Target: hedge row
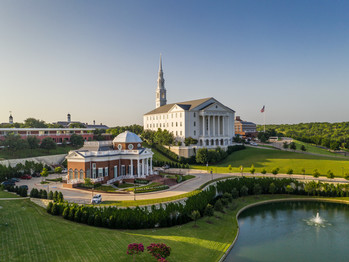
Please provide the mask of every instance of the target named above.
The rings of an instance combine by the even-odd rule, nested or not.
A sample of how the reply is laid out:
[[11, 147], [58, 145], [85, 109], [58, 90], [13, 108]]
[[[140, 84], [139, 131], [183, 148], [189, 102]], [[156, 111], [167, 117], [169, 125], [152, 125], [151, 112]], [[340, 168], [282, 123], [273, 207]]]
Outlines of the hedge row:
[[159, 186], [155, 186], [143, 187], [140, 189], [136, 189], [136, 193], [140, 193], [153, 192], [167, 189], [170, 187], [167, 185], [161, 185]]

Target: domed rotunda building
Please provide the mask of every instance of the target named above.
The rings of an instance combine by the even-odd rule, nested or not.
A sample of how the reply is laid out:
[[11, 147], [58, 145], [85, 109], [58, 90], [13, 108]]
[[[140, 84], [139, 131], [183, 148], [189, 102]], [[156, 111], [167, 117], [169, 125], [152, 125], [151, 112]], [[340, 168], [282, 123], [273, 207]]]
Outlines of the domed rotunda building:
[[68, 184], [73, 184], [83, 183], [86, 178], [90, 178], [93, 183], [97, 182], [110, 184], [126, 178], [144, 178], [153, 174], [152, 167], [152, 159], [153, 153], [150, 148], [142, 148], [142, 141], [139, 136], [129, 131], [126, 131], [116, 136], [113, 141], [86, 141], [81, 149], [70, 151], [67, 157], [68, 170], [67, 181]]

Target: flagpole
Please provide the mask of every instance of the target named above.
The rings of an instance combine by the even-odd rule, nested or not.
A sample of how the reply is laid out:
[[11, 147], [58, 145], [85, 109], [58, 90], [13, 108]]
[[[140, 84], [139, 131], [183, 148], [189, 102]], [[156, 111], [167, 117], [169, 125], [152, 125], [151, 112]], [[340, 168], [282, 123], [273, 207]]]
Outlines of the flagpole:
[[264, 134], [266, 130], [265, 129], [265, 109], [263, 113], [264, 121]]

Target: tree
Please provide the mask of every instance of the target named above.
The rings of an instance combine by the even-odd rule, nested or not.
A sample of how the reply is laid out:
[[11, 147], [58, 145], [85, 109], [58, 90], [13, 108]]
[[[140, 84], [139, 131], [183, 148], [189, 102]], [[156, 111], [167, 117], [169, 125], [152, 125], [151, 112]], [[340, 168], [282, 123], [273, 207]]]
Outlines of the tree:
[[293, 169], [291, 168], [289, 168], [286, 173], [289, 175], [292, 175], [293, 173]]
[[41, 176], [46, 178], [48, 175], [48, 169], [47, 168], [43, 168], [42, 172], [40, 174]]
[[196, 161], [197, 163], [206, 164], [208, 161], [208, 150], [205, 148], [200, 148], [202, 149], [198, 149], [196, 155]]
[[219, 200], [221, 199], [217, 200], [214, 206], [214, 210], [216, 211], [223, 212], [223, 205], [221, 200]]
[[77, 147], [82, 147], [84, 143], [84, 138], [81, 136], [76, 134], [72, 134], [70, 138], [70, 142], [72, 146]]
[[47, 128], [47, 126], [45, 122], [44, 121], [33, 118], [26, 118], [28, 119], [24, 120], [24, 124], [20, 127], [31, 128]]
[[289, 146], [291, 148], [289, 149], [296, 150], [297, 148], [295, 142], [291, 142]]
[[248, 187], [244, 185], [244, 186], [241, 187], [240, 191], [240, 195], [243, 196], [247, 196], [248, 194]]
[[271, 173], [275, 175], [277, 175], [279, 171], [279, 168], [275, 168], [273, 169], [272, 169]]
[[228, 170], [230, 174], [232, 171], [232, 166], [230, 165], [228, 165]]
[[27, 139], [26, 139], [30, 149], [34, 149], [39, 148], [40, 140], [35, 136], [28, 136]]
[[294, 190], [292, 186], [291, 185], [287, 185], [286, 187], [286, 191], [288, 194], [293, 193]]
[[268, 173], [267, 172], [266, 169], [262, 169], [261, 173], [264, 174]]
[[56, 144], [53, 140], [53, 139], [49, 137], [45, 137], [42, 141], [40, 147], [47, 150], [49, 152], [51, 150], [56, 148]]
[[303, 145], [301, 145], [301, 149], [300, 147], [301, 151], [305, 152], [306, 151], [306, 147]]
[[144, 247], [142, 243], [132, 243], [134, 244], [129, 244], [127, 248], [127, 254], [132, 256], [133, 257], [133, 261], [135, 261], [135, 255], [139, 255], [140, 253], [144, 252]]
[[286, 141], [283, 143], [283, 148], [286, 149], [290, 146], [289, 145]]
[[184, 142], [186, 146], [192, 145], [196, 145], [198, 142], [199, 141], [191, 137], [186, 137], [188, 138], [185, 138]]
[[56, 167], [54, 171], [56, 173], [60, 173], [58, 174], [62, 173], [62, 168], [60, 167]]
[[23, 149], [28, 147], [28, 144], [26, 140], [20, 139], [22, 138], [18, 135], [11, 133], [10, 133], [6, 135], [4, 140], [2, 141], [2, 145], [10, 151], [11, 151], [14, 153], [15, 151]]
[[257, 182], [255, 185], [254, 183], [253, 192], [256, 196], [257, 195], [262, 193], [262, 188]]
[[276, 187], [274, 183], [271, 183], [269, 186], [269, 193], [274, 194], [276, 191]]
[[250, 173], [253, 175], [255, 172], [255, 168], [253, 164], [252, 164], [250, 169]]
[[193, 222], [195, 223], [194, 225], [196, 228], [197, 224], [197, 219], [201, 218], [200, 217], [200, 212], [197, 210], [193, 210], [191, 214], [190, 213], [190, 218], [195, 221]]

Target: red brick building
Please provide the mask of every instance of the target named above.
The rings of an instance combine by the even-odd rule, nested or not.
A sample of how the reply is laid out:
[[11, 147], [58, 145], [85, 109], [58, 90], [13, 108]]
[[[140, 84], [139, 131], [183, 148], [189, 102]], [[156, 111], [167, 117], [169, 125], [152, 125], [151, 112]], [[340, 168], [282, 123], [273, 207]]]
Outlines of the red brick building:
[[256, 137], [258, 133], [257, 130], [256, 124], [251, 122], [244, 121], [239, 117], [241, 116], [237, 116], [235, 122], [235, 133], [236, 135], [240, 135], [243, 138], [252, 137]]
[[153, 174], [152, 169], [152, 159], [153, 153], [150, 149], [142, 147], [142, 140], [134, 133], [127, 131], [120, 134], [111, 141], [97, 141], [85, 142], [84, 147], [78, 150], [70, 151], [66, 158], [68, 163], [68, 167], [67, 184], [74, 184], [84, 182], [84, 178], [90, 178], [92, 182], [111, 183], [126, 178], [144, 178]]
[[19, 135], [22, 139], [26, 139], [29, 136], [33, 136], [37, 137], [40, 141], [46, 137], [50, 137], [58, 144], [62, 143], [64, 139], [69, 143], [71, 134], [75, 134], [79, 135], [83, 137], [85, 141], [93, 140], [93, 131], [96, 128], [0, 128], [0, 140], [4, 140], [7, 134], [11, 133]]

